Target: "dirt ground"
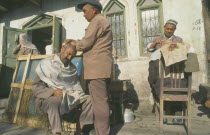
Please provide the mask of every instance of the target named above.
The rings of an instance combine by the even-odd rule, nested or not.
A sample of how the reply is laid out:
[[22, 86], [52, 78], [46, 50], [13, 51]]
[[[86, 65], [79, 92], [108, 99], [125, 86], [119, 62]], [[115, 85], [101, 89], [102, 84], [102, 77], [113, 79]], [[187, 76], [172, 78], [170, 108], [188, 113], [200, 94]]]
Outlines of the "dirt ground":
[[[111, 135], [185, 135], [187, 134], [185, 130], [183, 125], [168, 125], [164, 124], [164, 128], [163, 133], [159, 133], [159, 124], [155, 117], [154, 113], [152, 113], [152, 107], [150, 106], [146, 106], [141, 108], [137, 111], [135, 111], [135, 120], [131, 123], [120, 124], [116, 124], [111, 127]], [[194, 104], [193, 102], [192, 107], [192, 135], [210, 135], [210, 110], [199, 104]], [[50, 135], [49, 130], [42, 130], [26, 127], [20, 127], [14, 124], [11, 124], [0, 122], [0, 135]], [[0, 110], [0, 115], [4, 110], [2, 107]], [[70, 134], [73, 135], [73, 133]]]

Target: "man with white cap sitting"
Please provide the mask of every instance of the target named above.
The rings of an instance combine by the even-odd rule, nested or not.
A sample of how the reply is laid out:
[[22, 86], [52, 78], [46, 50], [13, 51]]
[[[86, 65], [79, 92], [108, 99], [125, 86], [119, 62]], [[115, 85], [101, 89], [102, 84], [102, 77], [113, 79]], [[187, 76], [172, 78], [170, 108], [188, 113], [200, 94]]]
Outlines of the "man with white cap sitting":
[[[171, 19], [167, 21], [164, 26], [164, 35], [158, 37], [153, 40], [153, 43], [148, 44], [147, 49], [150, 52], [154, 52], [151, 55], [149, 65], [149, 75], [148, 80], [152, 89], [154, 90], [153, 88], [157, 82], [159, 77], [159, 72], [157, 72], [159, 68], [159, 59], [161, 58], [161, 54], [160, 49], [164, 44], [164, 40], [165, 41], [169, 39], [173, 41], [174, 42], [181, 42], [183, 41], [181, 37], [175, 36], [174, 33], [176, 29], [177, 21]], [[155, 97], [159, 97], [159, 89], [155, 89], [155, 91], [153, 91], [155, 95]]]
[[[176, 24], [177, 26], [178, 22], [172, 19], [171, 19], [167, 21], [164, 26], [164, 35], [158, 37], [154, 39], [152, 43], [148, 44], [147, 49], [149, 52], [153, 52], [151, 55], [150, 61], [149, 64], [149, 74], [148, 79], [150, 86], [151, 87], [153, 96], [156, 101], [159, 102], [160, 87], [159, 70], [159, 61], [161, 57], [161, 54], [160, 49], [165, 43], [164, 41], [168, 40], [172, 40], [172, 42], [181, 42], [183, 41], [181, 37], [175, 36], [174, 33], [176, 29]], [[170, 113], [174, 113], [176, 112], [170, 109], [169, 108]]]

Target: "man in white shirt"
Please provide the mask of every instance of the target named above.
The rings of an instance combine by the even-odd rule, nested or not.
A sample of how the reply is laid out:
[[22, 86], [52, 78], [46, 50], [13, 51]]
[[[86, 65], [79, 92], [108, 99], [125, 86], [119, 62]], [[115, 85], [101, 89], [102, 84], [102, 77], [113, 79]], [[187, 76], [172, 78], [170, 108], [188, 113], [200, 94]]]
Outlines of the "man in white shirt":
[[165, 43], [164, 41], [168, 40], [169, 39], [173, 41], [174, 42], [181, 42], [183, 41], [181, 37], [175, 36], [174, 33], [176, 29], [177, 21], [171, 19], [169, 20], [168, 20], [164, 26], [164, 35], [158, 37], [153, 40], [153, 43], [148, 44], [147, 49], [150, 52], [152, 52], [149, 64], [149, 73], [148, 80], [150, 85], [152, 89], [153, 96], [158, 99], [156, 100], [159, 101], [159, 91], [158, 84], [160, 83], [159, 74], [159, 59], [161, 58], [161, 54], [160, 49]]
[[[160, 48], [164, 45], [166, 40], [172, 40], [172, 42], [181, 42], [183, 41], [181, 37], [175, 36], [174, 33], [176, 29], [177, 21], [171, 19], [167, 21], [164, 26], [164, 35], [158, 37], [154, 39], [152, 43], [148, 44], [147, 49], [147, 51], [152, 52], [149, 64], [149, 74], [148, 79], [150, 86], [151, 87], [153, 96], [155, 101], [159, 102], [160, 86], [159, 68], [159, 61], [161, 57], [161, 55]], [[169, 108], [169, 113], [173, 112], [174, 113], [176, 112], [170, 109]]]

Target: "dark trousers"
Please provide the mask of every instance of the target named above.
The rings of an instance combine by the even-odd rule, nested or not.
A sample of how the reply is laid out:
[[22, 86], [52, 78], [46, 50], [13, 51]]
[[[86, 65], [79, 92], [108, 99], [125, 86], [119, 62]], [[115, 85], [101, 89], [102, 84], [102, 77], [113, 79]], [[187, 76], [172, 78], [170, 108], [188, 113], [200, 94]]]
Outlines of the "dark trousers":
[[88, 80], [88, 86], [91, 98], [92, 106], [93, 106], [94, 120], [94, 125], [96, 133], [96, 135], [109, 135], [110, 133], [110, 128], [109, 121], [110, 111], [108, 97], [108, 86], [110, 83], [110, 79], [94, 79], [92, 80]]
[[[42, 111], [48, 114], [49, 123], [50, 123], [52, 129], [52, 133], [58, 133], [62, 132], [62, 125], [60, 113], [60, 107], [62, 100], [60, 97], [51, 96], [50, 98], [44, 100], [42, 104], [41, 109]], [[92, 108], [91, 99], [89, 96], [80, 106], [81, 108], [81, 112], [79, 120], [80, 124], [84, 124], [82, 125], [89, 124], [93, 124], [93, 112]]]
[[148, 71], [149, 71], [148, 81], [150, 85], [154, 99], [159, 102], [160, 88], [160, 84], [159, 69], [159, 60], [154, 60], [156, 61], [150, 61], [149, 63], [149, 67]]

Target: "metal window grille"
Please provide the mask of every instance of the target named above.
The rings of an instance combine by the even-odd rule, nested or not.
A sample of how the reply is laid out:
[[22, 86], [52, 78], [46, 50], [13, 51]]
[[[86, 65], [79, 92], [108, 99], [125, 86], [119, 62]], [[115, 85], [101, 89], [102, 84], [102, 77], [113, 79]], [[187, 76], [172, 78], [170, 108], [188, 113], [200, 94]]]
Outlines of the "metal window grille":
[[145, 49], [146, 47], [149, 43], [153, 42], [154, 38], [155, 38], [161, 35], [160, 24], [158, 8], [152, 8], [148, 9], [145, 9], [141, 11], [141, 18], [142, 22], [141, 23], [142, 31], [143, 45]]
[[119, 56], [125, 56], [126, 54], [125, 40], [125, 36], [124, 19], [123, 12], [118, 12], [120, 13], [116, 13], [108, 15], [107, 14], [107, 19], [108, 19], [112, 28], [113, 36], [113, 44], [115, 48], [116, 52], [116, 55]]

